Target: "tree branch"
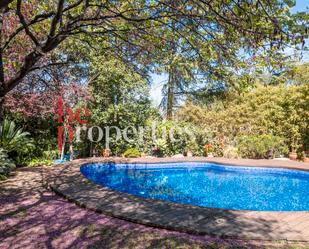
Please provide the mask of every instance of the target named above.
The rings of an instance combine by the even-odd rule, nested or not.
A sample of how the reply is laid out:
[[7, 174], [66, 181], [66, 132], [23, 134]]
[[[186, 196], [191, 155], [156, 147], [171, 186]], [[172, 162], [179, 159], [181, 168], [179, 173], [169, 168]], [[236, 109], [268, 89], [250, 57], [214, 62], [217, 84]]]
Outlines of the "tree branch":
[[13, 0], [1, 0], [0, 5], [0, 9], [6, 9], [11, 2], [13, 2]]
[[21, 12], [21, 0], [18, 0], [17, 3], [17, 14], [21, 23], [24, 28], [26, 33], [31, 39], [34, 43], [36, 47], [40, 47], [40, 45], [38, 41], [34, 35], [32, 33], [29, 28], [27, 23], [26, 22], [24, 17]]
[[[50, 12], [48, 13], [40, 14], [34, 17], [34, 19], [30, 21], [27, 25], [29, 28], [32, 25], [49, 18], [55, 14], [54, 12]], [[20, 32], [24, 30], [24, 26], [23, 25], [18, 28], [17, 28], [15, 32], [10, 35], [10, 36], [7, 40], [5, 44], [3, 45], [2, 50], [4, 50], [8, 47], [10, 43]]]
[[7, 93], [13, 89], [13, 88], [19, 84], [33, 66], [43, 55], [37, 51], [34, 51], [32, 52], [26, 56], [25, 61], [23, 65], [17, 74], [12, 78], [4, 83], [4, 92]]
[[34, 71], [39, 69], [50, 68], [48, 67], [58, 66], [62, 66], [70, 64], [70, 62], [53, 62], [55, 63], [50, 63], [45, 65], [33, 67], [29, 70], [29, 72]]
[[50, 29], [49, 38], [55, 37], [54, 36], [56, 31], [57, 25], [59, 22], [61, 18], [63, 10], [64, 4], [64, 0], [59, 0], [58, 2], [56, 15], [54, 17], [52, 20]]

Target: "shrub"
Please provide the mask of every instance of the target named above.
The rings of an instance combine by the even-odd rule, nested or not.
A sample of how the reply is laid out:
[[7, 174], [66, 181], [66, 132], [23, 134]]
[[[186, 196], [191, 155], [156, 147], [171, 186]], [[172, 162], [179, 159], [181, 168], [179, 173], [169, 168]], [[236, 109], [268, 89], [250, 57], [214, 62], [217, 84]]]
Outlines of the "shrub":
[[155, 147], [152, 152], [153, 155], [158, 157], [162, 157], [168, 155], [169, 152], [168, 147], [168, 143], [163, 139], [157, 139], [155, 142]]
[[187, 143], [186, 150], [188, 151], [190, 150], [193, 154], [193, 156], [204, 156], [204, 149], [201, 145], [200, 147], [198, 143], [195, 139], [194, 139], [187, 141], [186, 145]]
[[9, 174], [11, 170], [15, 168], [15, 164], [9, 159], [7, 154], [5, 150], [2, 148], [0, 148], [0, 180], [5, 179], [8, 174]]
[[203, 155], [203, 148], [201, 144], [206, 142], [208, 138], [204, 134], [204, 129], [194, 125], [184, 122], [175, 120], [173, 121], [170, 120], [166, 121], [159, 122], [156, 126], [155, 141], [150, 133], [145, 140], [145, 144], [149, 144], [147, 152], [159, 157], [170, 156], [178, 154], [182, 154], [190, 150], [195, 156], [199, 155]]
[[35, 158], [31, 160], [32, 161], [27, 162], [27, 166], [31, 167], [44, 166], [49, 166], [53, 164], [53, 160], [40, 158]]
[[251, 135], [239, 137], [237, 139], [237, 147], [239, 152], [242, 157], [247, 158], [252, 158], [256, 159], [267, 158], [278, 156], [285, 154], [289, 151], [287, 147], [284, 143], [283, 139], [277, 136], [266, 134], [268, 135]]
[[214, 151], [214, 146], [210, 143], [204, 145], [205, 153], [207, 156], [209, 153], [213, 153]]
[[228, 158], [236, 158], [236, 159], [240, 157], [239, 154], [238, 148], [233, 146], [227, 145], [229, 146], [224, 147], [223, 152], [223, 157]]
[[224, 137], [230, 141], [234, 141], [235, 137], [247, 135], [271, 134], [285, 139], [286, 144], [292, 149], [299, 151], [304, 151], [309, 150], [309, 135], [308, 131], [309, 115], [308, 103], [309, 99], [309, 84], [295, 85], [289, 85], [267, 86], [258, 85], [254, 90], [240, 94], [236, 94], [232, 92], [227, 94], [226, 99], [216, 101], [210, 105], [204, 106], [200, 106], [189, 102], [180, 109], [177, 115], [178, 119], [196, 126], [201, 127], [205, 130], [207, 129], [212, 138], [219, 137]]
[[128, 149], [124, 152], [123, 156], [127, 158], [136, 158], [141, 156], [141, 154], [137, 148], [130, 148]]
[[43, 151], [43, 158], [47, 160], [51, 160], [50, 161], [57, 159], [60, 156], [58, 150], [49, 150], [47, 151]]
[[8, 154], [13, 153], [21, 154], [22, 153], [27, 153], [32, 149], [34, 148], [33, 141], [29, 138], [29, 134], [28, 132], [24, 132], [21, 128], [16, 127], [14, 121], [12, 121], [5, 119], [1, 125], [0, 126], [0, 147], [4, 149]]

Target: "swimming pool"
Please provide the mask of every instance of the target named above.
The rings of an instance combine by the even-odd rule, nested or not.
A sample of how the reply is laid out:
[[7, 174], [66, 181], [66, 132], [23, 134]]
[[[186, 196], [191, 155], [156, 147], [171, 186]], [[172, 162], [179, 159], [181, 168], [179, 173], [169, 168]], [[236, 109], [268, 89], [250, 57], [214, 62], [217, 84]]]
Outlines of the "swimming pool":
[[180, 163], [159, 163], [151, 164], [131, 163], [127, 164], [115, 163], [104, 163], [86, 164], [81, 166], [80, 170], [83, 175], [90, 180], [98, 184], [116, 191], [132, 194], [141, 197], [197, 206], [238, 210], [275, 211], [309, 211], [309, 172], [295, 170], [221, 165], [217, 164], [201, 162], [182, 162]]

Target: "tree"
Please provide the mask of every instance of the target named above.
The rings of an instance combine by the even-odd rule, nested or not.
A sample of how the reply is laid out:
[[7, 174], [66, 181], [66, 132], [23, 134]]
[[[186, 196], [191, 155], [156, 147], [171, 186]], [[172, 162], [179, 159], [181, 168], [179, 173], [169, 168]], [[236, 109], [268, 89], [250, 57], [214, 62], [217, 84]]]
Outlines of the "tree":
[[[139, 0], [135, 1], [65, 0], [49, 0], [45, 1], [25, 0], [3, 0], [0, 7], [0, 121], [3, 117], [3, 105], [4, 97], [13, 89], [22, 82], [27, 75], [38, 68], [49, 66], [49, 59], [46, 64], [41, 62], [67, 39], [85, 36], [99, 37], [108, 41], [108, 49], [117, 52], [125, 47], [124, 54], [119, 55], [132, 62], [135, 56], [142, 54], [149, 59], [154, 54], [153, 48], [169, 50], [165, 45], [164, 34], [172, 28], [175, 36], [171, 39], [184, 38], [183, 47], [192, 48], [192, 55], [200, 55], [200, 50], [204, 49], [204, 53], [217, 56], [214, 51], [222, 50], [222, 54], [236, 53], [228, 43], [236, 41], [242, 45], [249, 45], [250, 49], [259, 47], [260, 45], [278, 47], [284, 42], [292, 40], [297, 41], [304, 40], [305, 28], [296, 26], [293, 18], [288, 12], [285, 6], [290, 5], [290, 1], [269, 0], [245, 1], [198, 1], [194, 0], [158, 1]], [[9, 62], [13, 51], [20, 47], [21, 42], [25, 45], [16, 65], [11, 67]], [[202, 41], [206, 41], [213, 46], [201, 46]], [[171, 22], [175, 23], [175, 28], [171, 26]], [[301, 20], [301, 16], [297, 16], [298, 20]], [[26, 38], [21, 41], [21, 36]], [[178, 27], [182, 27], [180, 32]]]
[[[133, 127], [137, 130], [139, 126], [144, 126], [149, 118], [157, 114], [157, 112], [151, 107], [151, 103], [149, 99], [149, 87], [146, 80], [143, 78], [133, 70], [127, 67], [126, 64], [119, 60], [101, 55], [102, 56], [93, 56], [90, 62], [91, 75], [96, 76], [89, 84], [89, 90], [92, 96], [92, 99], [89, 104], [89, 108], [91, 112], [91, 121], [93, 125], [99, 126], [103, 129], [108, 126], [115, 126], [121, 129], [124, 129], [128, 127]], [[115, 140], [116, 134], [114, 134], [115, 130], [111, 129], [111, 147], [113, 155], [124, 151], [128, 146], [127, 142]], [[141, 146], [137, 142], [138, 137], [133, 137], [135, 147]], [[105, 140], [101, 142], [106, 142]]]
[[[19, 114], [25, 121], [29, 121], [29, 119], [40, 119], [49, 118], [49, 116], [55, 116], [57, 105], [57, 100], [60, 95], [67, 105], [73, 105], [81, 101], [85, 101], [90, 98], [86, 88], [80, 81], [80, 77], [84, 77], [85, 72], [82, 74], [82, 68], [72, 63], [70, 65], [52, 66], [43, 69], [37, 70], [35, 74], [29, 74], [24, 80], [24, 81], [6, 95], [4, 107], [11, 113]], [[52, 119], [56, 122], [56, 116]]]
[[[21, 82], [29, 73], [43, 67], [38, 65], [49, 53], [53, 51], [65, 40], [69, 37], [85, 34], [98, 35], [107, 37], [111, 34], [116, 37], [119, 37], [118, 31], [123, 30], [127, 32], [131, 30], [125, 27], [125, 23], [134, 22], [142, 22], [163, 17], [153, 11], [148, 13], [150, 6], [145, 6], [142, 1], [135, 3], [126, 3], [126, 1], [120, 1], [115, 3], [100, 1], [79, 0], [73, 1], [57, 0], [59, 1], [47, 1], [41, 2], [35, 1], [10, 0], [6, 1], [2, 1], [0, 7], [0, 33], [1, 37], [0, 46], [0, 121], [2, 118], [4, 97]], [[18, 52], [21, 42], [24, 44], [22, 53], [16, 65], [12, 66], [9, 62], [13, 51]]]
[[[289, 12], [290, 2], [273, 1], [269, 2], [257, 1], [250, 2], [244, 1], [226, 1], [222, 2], [216, 1], [209, 2], [201, 1], [201, 8], [206, 8], [210, 12], [202, 19], [194, 19], [190, 20], [181, 18], [176, 22], [172, 19], [164, 35], [170, 48], [160, 62], [161, 68], [160, 72], [168, 73], [168, 78], [163, 88], [163, 99], [161, 105], [166, 112], [167, 119], [171, 119], [178, 100], [186, 96], [199, 97], [220, 95], [229, 88], [233, 87], [237, 89], [246, 88], [253, 82], [245, 71], [259, 68], [264, 70], [268, 68], [269, 70], [282, 69], [285, 58], [282, 51], [286, 46], [294, 46], [293, 42], [304, 41], [295, 37], [308, 36], [305, 25], [308, 18], [305, 13], [293, 15]], [[245, 81], [240, 84], [234, 80], [237, 74], [241, 75]], [[305, 24], [297, 31], [291, 23], [296, 25]], [[180, 33], [182, 34], [179, 39], [168, 39]]]

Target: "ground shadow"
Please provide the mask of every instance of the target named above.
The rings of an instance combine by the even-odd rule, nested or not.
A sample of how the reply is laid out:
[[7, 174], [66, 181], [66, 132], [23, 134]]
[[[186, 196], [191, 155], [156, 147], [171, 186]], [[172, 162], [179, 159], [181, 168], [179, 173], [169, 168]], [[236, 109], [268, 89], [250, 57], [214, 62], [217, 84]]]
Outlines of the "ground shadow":
[[[164, 227], [169, 228], [173, 227], [180, 231], [192, 223], [214, 232], [209, 234], [217, 235], [216, 230], [227, 231], [232, 227], [237, 230], [239, 234], [260, 232], [271, 233], [276, 222], [271, 219], [266, 220], [256, 220], [254, 225], [234, 212], [224, 212], [208, 213], [209, 216], [200, 217], [196, 214], [197, 208], [188, 206], [185, 210], [176, 205], [167, 207], [164, 202], [154, 203], [148, 200], [142, 202], [134, 197], [129, 198], [125, 195], [118, 196], [107, 191], [102, 199], [102, 190], [85, 179], [80, 182], [69, 164], [54, 170], [47, 168], [31, 168], [19, 170], [16, 176], [0, 184], [0, 217], [0, 248], [137, 248], [243, 248], [262, 247], [259, 242], [211, 236], [190, 235], [185, 233], [176, 232], [140, 225], [114, 218], [79, 207], [56, 195], [46, 188], [51, 180], [54, 181], [66, 179], [62, 185], [65, 194], [70, 192], [77, 203], [81, 204], [85, 201], [90, 204], [90, 208], [95, 209], [104, 207], [104, 212], [119, 217], [128, 214], [128, 220], [136, 221], [141, 218], [148, 224], [155, 224], [164, 220]], [[223, 220], [232, 220], [228, 225]], [[76, 185], [66, 184], [72, 182]]]

